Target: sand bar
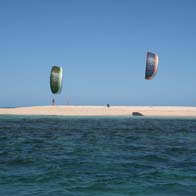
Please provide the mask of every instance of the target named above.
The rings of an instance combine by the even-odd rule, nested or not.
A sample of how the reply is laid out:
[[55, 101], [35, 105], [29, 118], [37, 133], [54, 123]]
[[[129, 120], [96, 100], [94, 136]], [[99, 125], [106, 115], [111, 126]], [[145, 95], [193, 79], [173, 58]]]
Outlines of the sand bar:
[[109, 107], [103, 106], [34, 106], [33, 107], [29, 107], [7, 108], [0, 108], [0, 115], [51, 115], [72, 116], [131, 116], [133, 112], [138, 113], [144, 116], [167, 116], [192, 117], [196, 117], [196, 107], [185, 107], [153, 106], [112, 106], [108, 108]]

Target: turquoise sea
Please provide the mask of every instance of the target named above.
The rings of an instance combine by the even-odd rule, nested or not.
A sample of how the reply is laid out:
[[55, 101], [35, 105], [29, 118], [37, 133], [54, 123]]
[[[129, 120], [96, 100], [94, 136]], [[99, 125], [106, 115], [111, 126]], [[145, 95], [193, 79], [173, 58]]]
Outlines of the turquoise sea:
[[17, 116], [0, 116], [0, 196], [30, 196], [34, 195], [43, 196], [124, 196], [132, 195], [141, 196], [169, 195], [173, 196], [178, 195], [196, 195], [196, 119], [127, 117], [116, 117], [112, 118], [108, 117], [57, 117], [53, 116], [49, 117]]

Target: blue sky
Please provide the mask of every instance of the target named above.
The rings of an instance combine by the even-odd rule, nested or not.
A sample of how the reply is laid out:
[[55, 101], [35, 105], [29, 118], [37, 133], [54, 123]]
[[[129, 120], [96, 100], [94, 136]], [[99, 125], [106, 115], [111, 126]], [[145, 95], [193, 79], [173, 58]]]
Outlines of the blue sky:
[[[52, 97], [56, 99], [57, 104], [65, 104], [84, 105], [104, 105], [108, 103], [112, 105], [175, 105], [196, 106], [196, 24], [196, 0], [167, 0], [163, 1], [149, 0], [98, 0], [81, 1], [77, 0], [52, 0], [6, 1], [0, 0], [0, 82], [1, 93], [0, 98], [0, 107], [13, 106], [50, 105]], [[54, 96], [50, 93], [49, 76], [52, 65], [61, 65], [64, 69], [64, 76], [62, 94]], [[156, 77], [150, 81], [144, 80], [146, 51], [158, 52], [159, 56], [159, 69]]]

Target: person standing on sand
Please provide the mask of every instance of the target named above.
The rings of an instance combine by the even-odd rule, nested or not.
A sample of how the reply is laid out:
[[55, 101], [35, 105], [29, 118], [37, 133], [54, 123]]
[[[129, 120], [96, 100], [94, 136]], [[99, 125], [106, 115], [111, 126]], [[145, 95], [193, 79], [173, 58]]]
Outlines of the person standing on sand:
[[52, 104], [54, 107], [55, 103], [55, 99], [52, 99]]

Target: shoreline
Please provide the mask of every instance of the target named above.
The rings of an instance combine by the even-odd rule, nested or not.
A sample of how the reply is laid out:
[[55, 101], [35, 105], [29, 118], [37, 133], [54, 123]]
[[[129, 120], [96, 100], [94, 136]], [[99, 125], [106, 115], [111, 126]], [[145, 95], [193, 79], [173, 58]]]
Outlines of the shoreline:
[[145, 116], [162, 117], [166, 116], [175, 117], [196, 117], [196, 107], [168, 106], [112, 106], [108, 107], [104, 106], [64, 106], [58, 105], [60, 106], [36, 106], [28, 107], [6, 108], [0, 108], [0, 115], [44, 115], [51, 116], [49, 115], [56, 116]]

